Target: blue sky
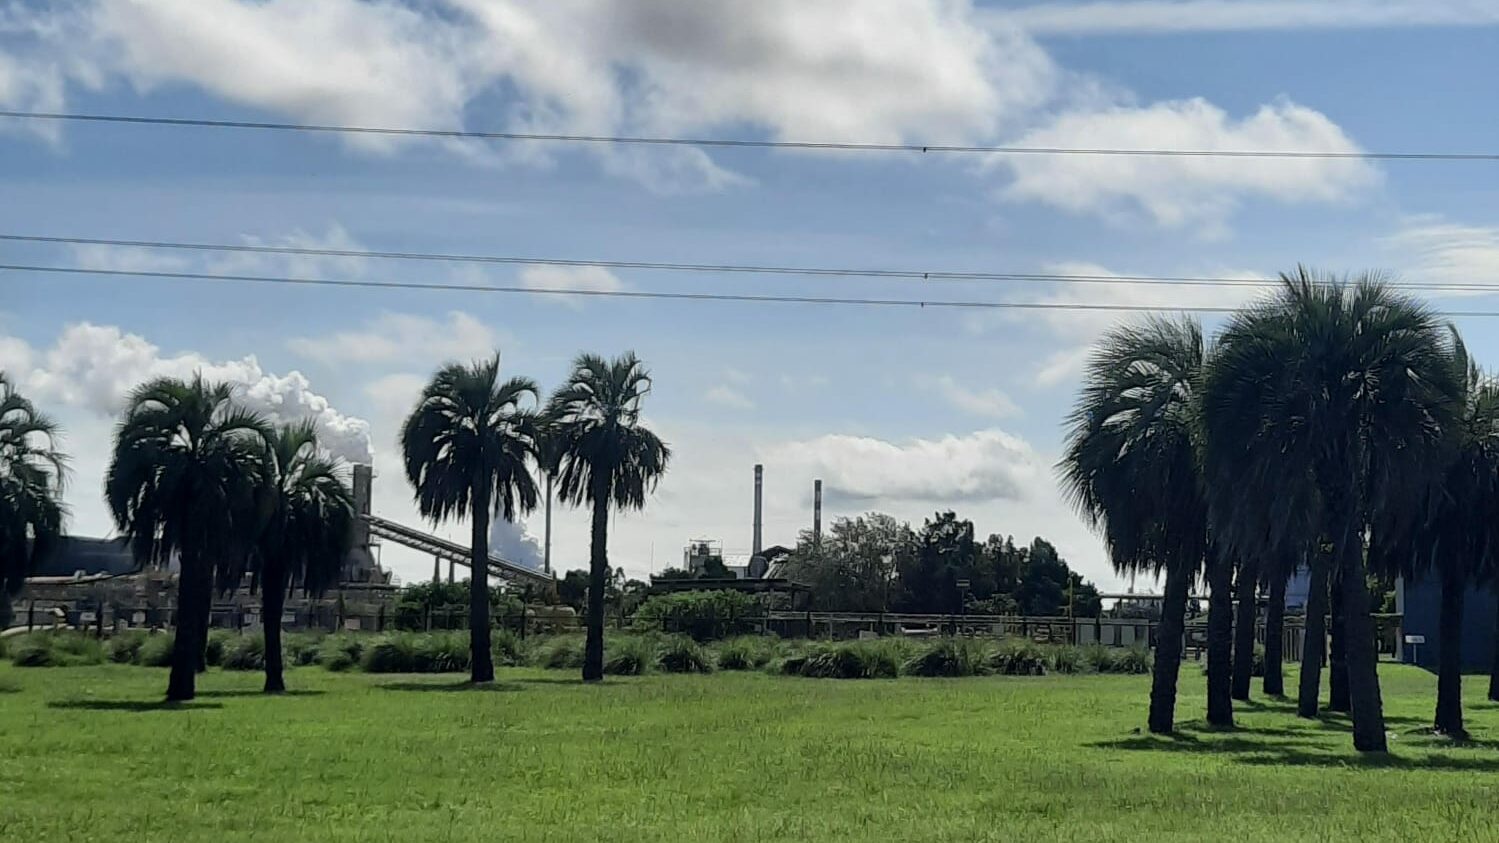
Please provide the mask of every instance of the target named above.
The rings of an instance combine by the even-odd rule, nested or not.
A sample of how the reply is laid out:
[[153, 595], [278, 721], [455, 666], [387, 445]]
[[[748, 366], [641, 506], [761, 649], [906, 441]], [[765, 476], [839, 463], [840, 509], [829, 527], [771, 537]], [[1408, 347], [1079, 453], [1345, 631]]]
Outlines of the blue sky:
[[[496, 130], [882, 142], [1263, 149], [1494, 151], [1499, 14], [1478, 3], [1387, 0], [1002, 4], [938, 0], [713, 2], [523, 0], [158, 0], [148, 3], [0, 2], [0, 108]], [[609, 259], [1025, 272], [1263, 276], [1302, 262], [1337, 270], [1387, 268], [1411, 280], [1484, 282], [1499, 274], [1499, 165], [1478, 163], [923, 156], [396, 141], [268, 132], [34, 123], [0, 120], [0, 233]], [[416, 523], [395, 457], [394, 435], [424, 376], [442, 361], [502, 350], [505, 368], [554, 386], [577, 351], [638, 351], [658, 378], [646, 414], [677, 451], [672, 471], [644, 513], [618, 516], [612, 559], [638, 575], [676, 562], [689, 538], [720, 538], [730, 550], [749, 547], [751, 465], [766, 463], [767, 541], [788, 544], [810, 520], [811, 479], [829, 484], [829, 517], [878, 508], [915, 521], [950, 506], [988, 532], [1051, 538], [1089, 577], [1117, 586], [1098, 543], [1058, 497], [1052, 466], [1086, 346], [1117, 317], [1085, 312], [983, 313], [296, 288], [8, 273], [0, 313], [0, 365], [66, 423], [76, 468], [69, 492], [74, 532], [99, 535], [110, 527], [98, 497], [112, 416], [123, 390], [145, 376], [201, 370], [242, 383], [248, 401], [283, 416], [313, 415], [342, 454], [375, 459], [379, 513]], [[575, 288], [1219, 306], [1243, 301], [1244, 290], [781, 278], [211, 255], [0, 244], [3, 262]], [[556, 563], [565, 569], [586, 563], [587, 518], [564, 509], [557, 518]], [[1488, 319], [1459, 323], [1481, 359], [1499, 360]], [[385, 559], [405, 578], [422, 577], [430, 562], [387, 547]], [[1495, 296], [1446, 296], [1438, 307], [1499, 309]]]

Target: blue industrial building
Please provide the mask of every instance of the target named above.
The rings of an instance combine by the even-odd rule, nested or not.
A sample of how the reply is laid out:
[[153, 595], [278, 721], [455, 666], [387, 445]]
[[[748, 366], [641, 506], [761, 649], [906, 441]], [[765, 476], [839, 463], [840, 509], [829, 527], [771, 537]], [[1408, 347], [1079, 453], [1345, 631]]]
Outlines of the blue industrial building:
[[[1396, 585], [1397, 611], [1402, 614], [1402, 636], [1399, 653], [1400, 661], [1436, 671], [1441, 640], [1439, 625], [1441, 610], [1441, 586], [1436, 574], [1430, 574], [1415, 580], [1399, 579]], [[1465, 595], [1462, 630], [1462, 659], [1465, 670], [1488, 672], [1492, 664], [1496, 642], [1496, 617], [1499, 613], [1495, 592], [1488, 587], [1470, 587]], [[1412, 646], [1404, 643], [1404, 636], [1424, 636], [1424, 643]]]

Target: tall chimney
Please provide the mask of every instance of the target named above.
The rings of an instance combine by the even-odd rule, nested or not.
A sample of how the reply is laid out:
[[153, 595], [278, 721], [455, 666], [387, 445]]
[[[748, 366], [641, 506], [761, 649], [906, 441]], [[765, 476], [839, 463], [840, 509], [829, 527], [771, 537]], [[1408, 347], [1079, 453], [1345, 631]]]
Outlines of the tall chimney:
[[754, 490], [752, 556], [760, 556], [762, 548], [763, 465], [757, 463], [754, 467]]
[[814, 518], [813, 522], [814, 546], [820, 546], [822, 518], [822, 479], [814, 479]]

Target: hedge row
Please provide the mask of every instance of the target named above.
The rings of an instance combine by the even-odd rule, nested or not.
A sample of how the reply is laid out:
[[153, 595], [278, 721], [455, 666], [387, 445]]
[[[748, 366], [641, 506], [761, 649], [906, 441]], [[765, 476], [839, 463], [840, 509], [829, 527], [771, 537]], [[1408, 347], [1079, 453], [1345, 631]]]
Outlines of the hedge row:
[[[766, 636], [742, 636], [704, 645], [685, 635], [614, 633], [606, 638], [605, 673], [615, 675], [638, 675], [652, 672], [697, 673], [758, 670], [814, 678], [891, 678], [899, 676], [946, 677], [1096, 673], [1143, 674], [1151, 669], [1151, 654], [1145, 650], [1093, 646], [1081, 647], [952, 638], [924, 641], [901, 638], [837, 642], [784, 641]], [[457, 630], [424, 633], [283, 635], [283, 652], [287, 666], [320, 665], [331, 671], [359, 670], [370, 673], [463, 673], [471, 667], [468, 634]], [[170, 663], [173, 640], [171, 634], [131, 632], [117, 635], [102, 643], [90, 636], [73, 632], [37, 633], [7, 642], [8, 655], [16, 666], [35, 667], [114, 663], [164, 667]], [[584, 636], [576, 634], [534, 638], [524, 641], [506, 631], [495, 631], [492, 641], [495, 664], [579, 671], [584, 661]], [[264, 638], [218, 630], [211, 633], [205, 655], [206, 663], [227, 670], [259, 671], [264, 668]]]

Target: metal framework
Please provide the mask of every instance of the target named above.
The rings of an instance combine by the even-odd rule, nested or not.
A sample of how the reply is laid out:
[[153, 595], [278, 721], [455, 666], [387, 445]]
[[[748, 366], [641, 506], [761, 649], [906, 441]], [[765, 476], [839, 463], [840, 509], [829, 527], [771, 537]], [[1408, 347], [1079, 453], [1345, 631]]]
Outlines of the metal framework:
[[[365, 514], [361, 516], [367, 522], [371, 534], [464, 567], [469, 567], [470, 548], [374, 515]], [[510, 562], [494, 554], [489, 555], [489, 573], [504, 580], [543, 585], [551, 584], [555, 581], [552, 575]]]

